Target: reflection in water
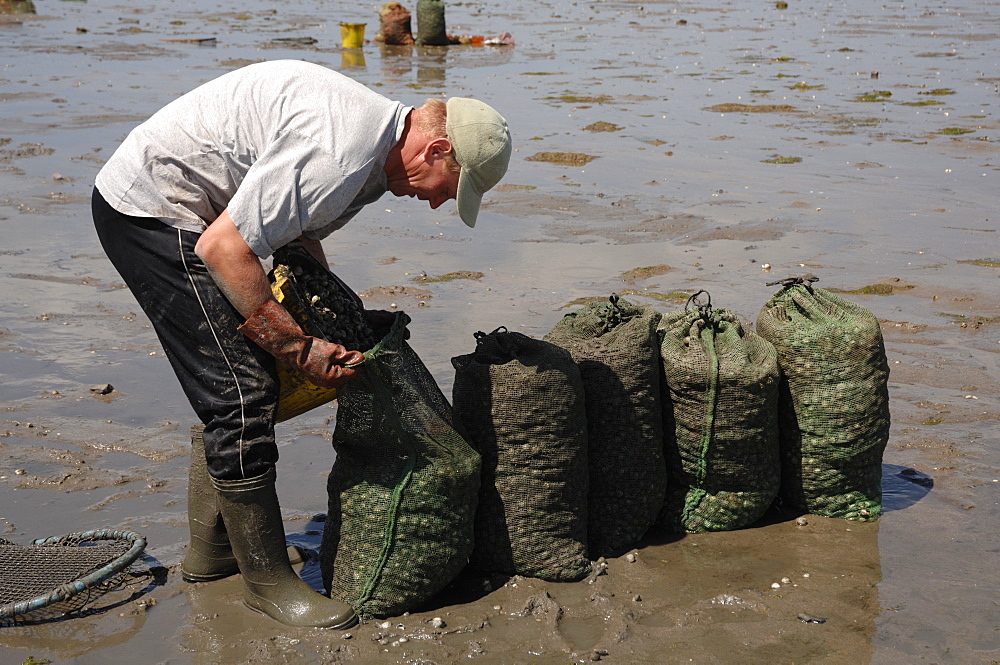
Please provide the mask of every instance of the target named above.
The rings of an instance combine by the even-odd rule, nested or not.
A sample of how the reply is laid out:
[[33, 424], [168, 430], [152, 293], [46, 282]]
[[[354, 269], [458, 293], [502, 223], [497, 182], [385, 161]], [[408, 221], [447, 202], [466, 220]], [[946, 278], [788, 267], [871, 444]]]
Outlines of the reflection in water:
[[418, 56], [422, 59], [443, 64], [448, 55], [449, 51], [452, 47], [448, 46], [418, 46], [416, 49]]
[[379, 47], [381, 59], [381, 73], [386, 82], [393, 82], [406, 79], [413, 68], [413, 62], [412, 58], [414, 49], [413, 45], [389, 45], [382, 43]]
[[36, 10], [32, 0], [0, 0], [0, 14], [35, 14]]
[[417, 82], [422, 85], [439, 85], [445, 83], [446, 75], [446, 71], [444, 67], [428, 67], [420, 66], [417, 71]]
[[405, 81], [416, 64], [417, 70], [416, 83], [433, 87], [439, 87], [446, 82], [447, 71], [451, 66], [466, 69], [482, 67], [493, 67], [507, 63], [514, 53], [514, 47], [486, 47], [479, 45], [425, 46], [399, 45], [378, 44], [381, 60], [381, 72], [386, 81]]
[[934, 479], [914, 469], [892, 464], [883, 464], [882, 471], [882, 495], [883, 513], [908, 508], [926, 496], [934, 486]]
[[381, 57], [386, 60], [394, 58], [409, 61], [413, 54], [414, 50], [414, 45], [394, 45], [379, 43], [379, 49]]
[[437, 86], [445, 83], [446, 75], [446, 64], [449, 47], [422, 46], [417, 48], [418, 59], [417, 82], [420, 84]]
[[362, 69], [366, 67], [366, 64], [364, 52], [360, 49], [344, 49], [341, 53], [341, 69]]

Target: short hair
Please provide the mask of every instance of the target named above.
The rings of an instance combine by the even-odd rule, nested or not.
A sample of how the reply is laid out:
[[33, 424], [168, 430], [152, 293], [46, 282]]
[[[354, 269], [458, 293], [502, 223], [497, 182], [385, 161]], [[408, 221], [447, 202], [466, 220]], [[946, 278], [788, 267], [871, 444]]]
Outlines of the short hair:
[[[421, 112], [418, 116], [417, 129], [431, 140], [439, 138], [448, 138], [446, 126], [447, 118], [447, 105], [445, 101], [439, 98], [428, 98], [420, 107]], [[453, 151], [446, 156], [446, 162], [452, 172], [459, 172], [462, 167], [456, 162]]]

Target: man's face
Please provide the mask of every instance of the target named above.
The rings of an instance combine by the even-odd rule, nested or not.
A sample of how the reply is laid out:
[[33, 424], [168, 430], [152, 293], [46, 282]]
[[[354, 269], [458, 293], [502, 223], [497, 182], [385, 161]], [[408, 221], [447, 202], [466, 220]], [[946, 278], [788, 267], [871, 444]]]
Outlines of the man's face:
[[[393, 195], [415, 197], [428, 203], [433, 210], [447, 201], [456, 198], [458, 185], [459, 173], [449, 168], [449, 161], [445, 157], [446, 151], [441, 150], [431, 144], [423, 154], [423, 159], [416, 160], [407, 167], [405, 179], [389, 180], [389, 190]], [[445, 145], [450, 151], [450, 146], [445, 139]]]

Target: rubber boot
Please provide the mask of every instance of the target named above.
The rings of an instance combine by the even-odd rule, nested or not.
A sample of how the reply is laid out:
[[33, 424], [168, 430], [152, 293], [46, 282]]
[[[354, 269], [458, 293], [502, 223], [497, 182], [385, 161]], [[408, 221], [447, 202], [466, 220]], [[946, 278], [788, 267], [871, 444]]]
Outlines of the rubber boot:
[[[239, 570], [218, 505], [217, 493], [207, 469], [203, 437], [204, 426], [199, 424], [191, 427], [192, 447], [188, 491], [188, 515], [190, 534], [190, 545], [182, 565], [182, 578], [187, 582], [205, 582], [218, 580], [237, 574]], [[303, 563], [307, 557], [297, 547], [291, 545], [286, 549], [291, 564]]]
[[190, 532], [190, 545], [182, 565], [182, 578], [188, 582], [202, 582], [218, 580], [236, 574], [239, 570], [219, 508], [217, 494], [207, 468], [203, 437], [204, 425], [196, 425], [191, 428], [192, 444], [188, 491], [188, 517]]
[[244, 601], [251, 609], [261, 612], [288, 626], [333, 628], [344, 629], [352, 626], [358, 621], [354, 611], [347, 605], [326, 597], [315, 591], [292, 570], [286, 549], [284, 529], [274, 484], [276, 475], [273, 469], [261, 476], [238, 481], [212, 480], [219, 497], [219, 504], [244, 583]]

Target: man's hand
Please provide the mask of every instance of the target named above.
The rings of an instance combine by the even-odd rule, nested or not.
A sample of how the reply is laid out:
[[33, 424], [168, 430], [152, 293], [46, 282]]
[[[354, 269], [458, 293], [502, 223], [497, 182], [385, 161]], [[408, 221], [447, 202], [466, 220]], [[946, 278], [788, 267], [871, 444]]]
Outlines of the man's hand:
[[299, 372], [313, 383], [321, 387], [336, 388], [347, 382], [356, 371], [344, 365], [360, 363], [365, 359], [360, 351], [350, 351], [339, 345], [306, 335], [288, 312], [275, 299], [269, 299], [237, 329], [278, 359]]

